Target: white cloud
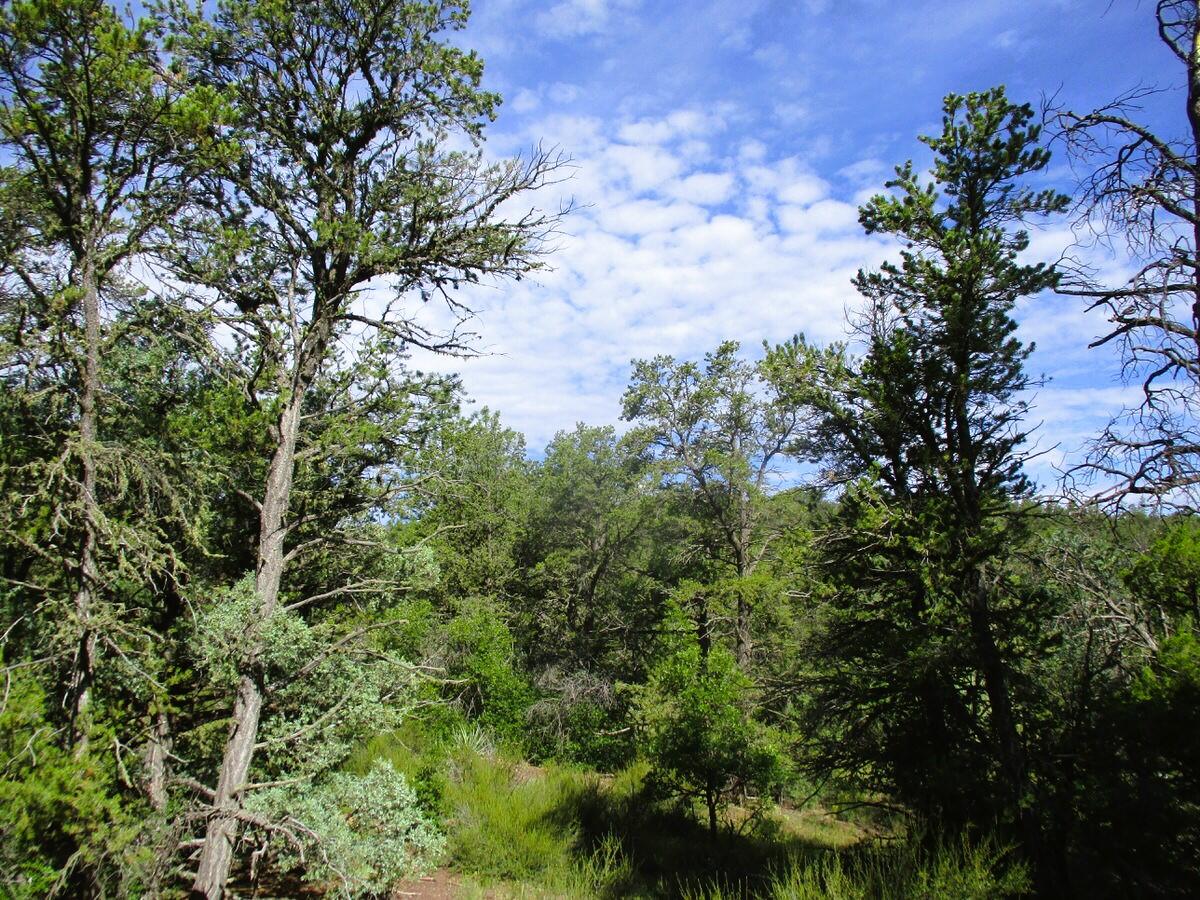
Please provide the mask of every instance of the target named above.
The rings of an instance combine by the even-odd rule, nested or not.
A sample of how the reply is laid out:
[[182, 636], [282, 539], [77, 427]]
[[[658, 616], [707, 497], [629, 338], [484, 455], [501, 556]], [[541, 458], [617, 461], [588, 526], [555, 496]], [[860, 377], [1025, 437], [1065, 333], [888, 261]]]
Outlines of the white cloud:
[[522, 88], [507, 103], [508, 107], [519, 113], [526, 114], [533, 112], [542, 107], [547, 99], [552, 105], [563, 106], [571, 104], [577, 100], [580, 95], [580, 89], [577, 85], [561, 82], [556, 82], [548, 85], [543, 84], [534, 89]]
[[556, 82], [547, 89], [546, 94], [551, 101], [556, 104], [569, 104], [574, 102], [580, 97], [581, 89], [577, 85], [561, 82]]
[[621, 13], [629, 11], [638, 5], [637, 0], [562, 0], [534, 17], [534, 23], [538, 30], [546, 36], [556, 38], [569, 38], [602, 33], [609, 30]]
[[837, 174], [852, 184], [859, 187], [873, 187], [881, 190], [883, 183], [893, 174], [893, 167], [877, 158], [871, 157], [857, 161], [838, 169]]
[[829, 185], [822, 179], [812, 173], [797, 173], [784, 182], [778, 184], [776, 191], [780, 200], [786, 203], [795, 204], [810, 204], [827, 196], [829, 191]]
[[644, 119], [624, 124], [618, 131], [618, 136], [622, 141], [633, 144], [663, 144], [679, 139], [711, 134], [722, 129], [725, 123], [722, 117], [715, 113], [707, 113], [692, 109], [674, 111], [664, 118]]
[[666, 120], [643, 120], [638, 122], [625, 124], [618, 132], [618, 137], [623, 141], [638, 144], [659, 144], [667, 142], [674, 134], [673, 130]]
[[670, 152], [654, 146], [616, 144], [609, 147], [605, 153], [606, 161], [611, 169], [619, 175], [619, 180], [627, 183], [631, 189], [638, 192], [656, 188], [668, 180], [679, 175], [683, 168], [683, 163]]
[[620, 235], [646, 235], [670, 230], [702, 221], [705, 215], [700, 208], [688, 203], [666, 203], [648, 199], [639, 199], [617, 204], [597, 210], [597, 221], [605, 229]]
[[858, 228], [857, 207], [852, 204], [830, 199], [824, 199], [805, 207], [790, 205], [781, 206], [777, 213], [779, 222], [784, 231], [792, 233], [831, 234], [853, 232]]
[[596, 120], [551, 115], [531, 128], [570, 149], [580, 173], [567, 188], [582, 206], [566, 223], [560, 249], [550, 261], [557, 270], [495, 291], [471, 295], [480, 309], [478, 329], [498, 356], [462, 363], [441, 361], [437, 365], [462, 371], [469, 393], [502, 412], [508, 422], [527, 434], [531, 448], [541, 448], [556, 431], [578, 421], [615, 422], [631, 359], [664, 353], [695, 358], [727, 338], [740, 339], [747, 353], [756, 353], [762, 340], [781, 341], [800, 330], [821, 341], [840, 337], [845, 306], [855, 295], [848, 281], [858, 266], [883, 256], [883, 243], [860, 233], [851, 208], [797, 158], [772, 159], [763, 144], [743, 144], [735, 157], [715, 160], [704, 138], [723, 128], [723, 116], [685, 110], [655, 119], [641, 119], [605, 134]]
[[[562, 190], [575, 196], [581, 206], [568, 220], [550, 271], [497, 290], [475, 291], [468, 299], [480, 312], [475, 325], [493, 355], [480, 359], [422, 361], [431, 367], [461, 371], [470, 396], [502, 413], [506, 422], [525, 433], [531, 450], [540, 450], [556, 432], [580, 421], [617, 424], [631, 359], [664, 353], [695, 359], [727, 338], [742, 341], [744, 353], [755, 354], [763, 339], [777, 343], [800, 331], [819, 343], [845, 337], [845, 312], [859, 302], [850, 280], [859, 268], [875, 268], [896, 249], [888, 239], [863, 235], [856, 217], [861, 195], [878, 191], [890, 168], [872, 155], [842, 167], [825, 180], [805, 157], [775, 155], [760, 141], [722, 142], [726, 116], [685, 109], [669, 115], [607, 124], [596, 118], [548, 113], [512, 141], [527, 146], [535, 136], [563, 145], [572, 155], [579, 172]], [[1017, 311], [1022, 339], [1040, 345], [1028, 369], [1054, 378], [1037, 394], [1034, 421], [1045, 419], [1039, 446], [1061, 448], [1033, 464], [1032, 473], [1046, 486], [1055, 481], [1054, 465], [1078, 448], [1120, 406], [1126, 390], [1111, 381], [1096, 388], [1095, 363], [1085, 345], [1103, 323], [1073, 300], [1050, 295], [1024, 300]], [[1065, 226], [1034, 230], [1029, 258], [1054, 259], [1073, 239]]]
[[771, 69], [783, 69], [792, 62], [789, 52], [781, 43], [771, 43], [756, 50], [751, 54], [754, 60]]
[[666, 187], [666, 192], [674, 197], [707, 206], [723, 204], [732, 195], [735, 185], [735, 178], [732, 173], [699, 172], [669, 183]]
[[537, 92], [527, 89], [521, 89], [513, 98], [509, 103], [514, 110], [520, 113], [528, 113], [537, 109], [541, 104], [541, 98]]
[[793, 101], [775, 104], [774, 111], [775, 116], [782, 124], [793, 127], [810, 118], [811, 112], [807, 104]]

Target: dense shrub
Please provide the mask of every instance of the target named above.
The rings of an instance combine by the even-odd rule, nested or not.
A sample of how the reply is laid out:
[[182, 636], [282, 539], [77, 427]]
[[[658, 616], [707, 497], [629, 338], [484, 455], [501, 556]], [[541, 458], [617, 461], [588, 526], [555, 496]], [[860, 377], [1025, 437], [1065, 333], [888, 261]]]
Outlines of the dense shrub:
[[420, 808], [415, 793], [403, 775], [385, 760], [379, 759], [362, 775], [345, 772], [336, 773], [317, 786], [287, 786], [269, 789], [255, 795], [247, 805], [250, 813], [262, 813], [265, 820], [282, 823], [261, 834], [274, 852], [274, 861], [282, 871], [295, 871], [309, 883], [334, 884], [343, 896], [385, 893], [398, 880], [428, 868], [439, 858], [443, 845], [442, 836]]

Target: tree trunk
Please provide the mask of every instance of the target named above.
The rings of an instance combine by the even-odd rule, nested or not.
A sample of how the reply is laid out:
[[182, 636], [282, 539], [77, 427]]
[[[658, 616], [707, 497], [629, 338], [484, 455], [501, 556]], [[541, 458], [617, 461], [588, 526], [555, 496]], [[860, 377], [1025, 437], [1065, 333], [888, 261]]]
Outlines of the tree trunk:
[[172, 747], [170, 723], [165, 706], [160, 704], [153, 714], [150, 737], [146, 747], [146, 769], [145, 792], [152, 808], [160, 812], [166, 809], [168, 798], [166, 785], [167, 777], [167, 759]]
[[717, 809], [717, 793], [713, 779], [710, 778], [706, 784], [705, 793], [705, 798], [708, 815], [709, 830], [711, 835], [715, 838], [718, 832]]
[[[264, 694], [258, 658], [260, 648], [255, 648], [243, 663], [227, 741], [198, 868], [191, 896], [215, 900], [223, 895], [233, 858], [233, 851], [238, 832], [242, 789], [247, 782], [254, 753]], [[248, 629], [266, 620], [275, 611], [284, 567], [285, 518], [291, 492], [302, 399], [305, 391], [297, 385], [281, 416], [279, 426], [279, 442], [268, 471], [261, 511], [255, 586], [258, 603], [256, 621], [247, 623]]]
[[694, 601], [696, 609], [695, 619], [696, 623], [698, 646], [700, 651], [700, 662], [702, 671], [707, 671], [707, 663], [711, 648], [711, 624], [709, 619], [707, 598], [704, 593], [700, 593], [695, 596]]
[[[737, 665], [740, 671], [746, 672], [750, 663], [751, 643], [750, 628], [751, 604], [746, 596], [745, 579], [751, 575], [754, 567], [749, 560], [749, 551], [751, 532], [748, 524], [743, 524], [736, 553], [736, 566], [738, 591], [735, 630], [735, 653]], [[749, 498], [743, 496], [743, 509], [748, 509]], [[743, 521], [747, 518], [748, 513], [743, 513]]]
[[744, 585], [739, 583], [739, 592], [737, 600], [736, 629], [736, 642], [735, 649], [737, 666], [744, 674], [747, 670], [750, 662], [751, 645], [750, 632], [750, 604], [744, 594]]
[[1044, 852], [1041, 831], [1035, 816], [1027, 806], [1024, 795], [1029, 780], [1025, 755], [1016, 725], [1007, 673], [994, 639], [986, 588], [978, 572], [973, 572], [969, 580], [969, 615], [975, 647], [991, 712], [991, 723], [997, 754], [1004, 774], [1007, 799], [1021, 833], [1024, 846], [1032, 861], [1035, 877], [1042, 886], [1046, 886], [1051, 875]]
[[[1192, 140], [1191, 150], [1193, 154], [1200, 154], [1200, 22], [1193, 22], [1190, 52], [1188, 62], [1188, 78], [1187, 111]], [[1193, 273], [1192, 280], [1192, 298], [1193, 334], [1196, 345], [1196, 359], [1200, 361], [1200, 277]], [[1193, 178], [1192, 186], [1191, 211], [1198, 216], [1193, 222], [1193, 254], [1200, 253], [1200, 178]], [[1200, 159], [1193, 155], [1199, 164]]]
[[83, 293], [84, 337], [84, 360], [80, 371], [79, 418], [79, 495], [82, 533], [73, 606], [78, 634], [76, 654], [68, 692], [71, 719], [70, 738], [78, 758], [86, 752], [90, 733], [91, 699], [97, 640], [92, 621], [95, 589], [99, 579], [97, 558], [100, 514], [97, 496], [97, 475], [94, 455], [97, 437], [97, 398], [99, 391], [100, 318], [97, 276], [90, 258], [82, 266], [81, 288]]
[[971, 589], [975, 596], [970, 601], [969, 617], [972, 630], [973, 642], [990, 707], [992, 730], [1000, 763], [1004, 772], [1008, 792], [1014, 803], [1019, 801], [1025, 779], [1024, 764], [1007, 682], [1007, 676], [993, 634], [983, 586], [977, 583]]

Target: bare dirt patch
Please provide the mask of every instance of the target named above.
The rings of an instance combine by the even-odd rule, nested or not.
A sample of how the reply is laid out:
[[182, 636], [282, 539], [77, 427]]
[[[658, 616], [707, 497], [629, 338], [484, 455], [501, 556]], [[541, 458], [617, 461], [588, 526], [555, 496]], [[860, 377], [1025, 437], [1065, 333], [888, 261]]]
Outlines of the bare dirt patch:
[[409, 900], [414, 897], [423, 900], [455, 900], [461, 893], [461, 877], [447, 868], [441, 868], [428, 875], [404, 882], [396, 887], [391, 894], [391, 900]]

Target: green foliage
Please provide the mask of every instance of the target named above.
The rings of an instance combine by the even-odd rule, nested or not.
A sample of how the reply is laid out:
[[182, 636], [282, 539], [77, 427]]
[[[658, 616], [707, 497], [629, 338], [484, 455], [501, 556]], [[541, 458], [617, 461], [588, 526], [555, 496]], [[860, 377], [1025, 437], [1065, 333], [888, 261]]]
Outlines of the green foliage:
[[1135, 594], [1153, 607], [1161, 609], [1172, 617], [1191, 616], [1193, 622], [1200, 621], [1200, 523], [1193, 517], [1184, 517], [1172, 522], [1166, 531], [1131, 568], [1126, 577], [1126, 583]]
[[[1027, 186], [1048, 164], [1031, 111], [997, 90], [946, 98], [928, 179], [907, 162], [859, 214], [865, 230], [900, 241], [900, 260], [858, 275], [860, 356], [795, 340], [750, 363], [727, 341], [699, 361], [637, 360], [623, 406], [631, 434], [582, 425], [556, 436], [538, 463], [495, 413], [461, 416], [459, 380], [411, 371], [409, 347], [462, 351], [462, 335], [427, 332], [405, 309], [408, 298], [441, 296], [466, 313], [454, 292], [483, 278], [533, 272], [556, 217], [495, 218], [511, 198], [545, 183], [558, 165], [549, 155], [488, 163], [479, 143], [500, 99], [482, 88], [482, 62], [457, 39], [468, 5], [456, 0], [231, 0], [207, 6], [170, 0], [136, 23], [101, 0], [21, 0], [0, 7], [0, 658], [0, 894], [22, 897], [170, 895], [199, 829], [226, 822], [260, 849], [249, 860], [350, 895], [378, 894], [449, 852], [456, 865], [482, 879], [530, 881], [547, 896], [738, 895], [989, 897], [1025, 890], [1024, 871], [982, 833], [1018, 842], [1045, 894], [1189, 896], [1200, 879], [1200, 526], [1190, 517], [1123, 516], [1110, 533], [1090, 517], [1034, 511], [1024, 465], [1030, 349], [1016, 334], [1014, 304], [1058, 282], [1054, 267], [1027, 262], [1026, 220], [1062, 211], [1065, 197]], [[800, 745], [813, 785], [931, 816], [972, 841], [855, 845], [861, 830], [814, 809], [769, 808]], [[776, 488], [774, 468], [784, 452], [822, 464], [838, 501]], [[615, 771], [613, 777], [517, 762], [499, 754], [516, 751]], [[168, 266], [152, 296], [123, 274]], [[763, 724], [802, 719], [803, 738]]]
[[[905, 900], [916, 897], [934, 900], [990, 900], [994, 898], [1025, 896], [1029, 886], [1027, 873], [1021, 865], [1012, 862], [1007, 851], [988, 841], [974, 844], [964, 840], [957, 843], [941, 843], [928, 852], [915, 842], [906, 842], [897, 847], [873, 846], [843, 856], [828, 854], [819, 857], [793, 861], [754, 895], [777, 900]], [[742, 895], [719, 888], [685, 892], [684, 897], [713, 900]]]
[[496, 604], [479, 600], [465, 603], [446, 628], [445, 664], [450, 690], [468, 714], [501, 739], [517, 747], [522, 744], [528, 710], [534, 699], [534, 693], [526, 677], [518, 668], [513, 638]]
[[44, 710], [45, 697], [35, 682], [22, 672], [11, 676], [0, 711], [0, 756], [6, 761], [0, 772], [0, 892], [9, 897], [28, 898], [114, 892], [134, 889], [150, 864], [141, 845], [144, 809], [124, 801], [110, 748], [101, 746], [80, 757], [62, 750]]
[[533, 501], [523, 436], [503, 426], [497, 415], [485, 410], [469, 418], [450, 419], [438, 429], [420, 457], [423, 469], [433, 475], [417, 528], [429, 540], [442, 569], [442, 597], [507, 596], [517, 578], [515, 550], [527, 527], [530, 506]]
[[[559, 695], [539, 700], [529, 711], [531, 722], [537, 729], [525, 743], [533, 756], [577, 764], [606, 772], [618, 771], [631, 763], [638, 752], [632, 729], [629, 724], [628, 695], [613, 687], [613, 699], [599, 702], [568, 695], [574, 686], [559, 684]], [[602, 696], [608, 694], [608, 685], [595, 685], [594, 693]]]
[[227, 689], [236, 683], [240, 666], [246, 654], [254, 645], [258, 636], [247, 631], [247, 625], [255, 621], [254, 611], [257, 607], [253, 575], [245, 575], [229, 588], [217, 592], [211, 600], [203, 605], [195, 623], [192, 650], [208, 677], [218, 685]]
[[528, 534], [520, 551], [528, 570], [520, 588], [524, 598], [521, 620], [522, 639], [533, 665], [573, 672], [581, 670], [611, 680], [640, 671], [646, 647], [641, 635], [659, 612], [653, 594], [657, 585], [646, 570], [655, 517], [646, 462], [632, 442], [618, 439], [612, 427], [596, 428], [579, 425], [571, 432], [559, 432], [546, 449], [545, 460], [533, 472], [534, 501], [531, 508]]
[[1125, 691], [1116, 690], [1098, 710], [1077, 803], [1081, 821], [1077, 838], [1077, 883], [1097, 893], [1188, 897], [1200, 875], [1200, 733], [1200, 641], [1188, 621], [1178, 633], [1163, 640], [1152, 660], [1138, 671]]
[[[727, 341], [705, 355], [703, 366], [665, 356], [634, 361], [630, 384], [622, 399], [622, 416], [636, 424], [629, 438], [657, 462], [659, 479], [665, 495], [680, 506], [680, 521], [690, 556], [701, 562], [688, 575], [703, 581], [715, 581], [733, 573], [738, 579], [753, 574], [773, 543], [792, 522], [770, 514], [767, 498], [774, 486], [778, 458], [788, 446], [801, 440], [807, 420], [804, 408], [787, 398], [788, 379], [779, 377], [780, 369], [765, 362], [751, 363], [738, 357], [738, 342]], [[745, 593], [739, 597], [733, 619], [733, 645], [739, 667], [748, 672], [752, 662], [753, 606]]]
[[273, 788], [256, 793], [246, 806], [249, 813], [263, 816], [263, 837], [282, 871], [298, 871], [306, 882], [325, 885], [335, 883], [343, 897], [385, 894], [398, 880], [424, 871], [438, 860], [443, 848], [443, 838], [421, 810], [416, 795], [404, 776], [384, 760], [376, 760], [365, 774], [335, 773], [315, 784]]
[[854, 279], [866, 307], [855, 325], [866, 352], [856, 361], [841, 346], [817, 352], [798, 339], [772, 351], [772, 366], [793, 371], [792, 398], [815, 413], [823, 440], [813, 457], [824, 464], [827, 477], [845, 486], [838, 515], [819, 538], [830, 591], [812, 648], [817, 662], [805, 706], [814, 736], [813, 774], [850, 773], [867, 790], [880, 791], [954, 830], [972, 820], [988, 828], [996, 818], [1021, 826], [1026, 849], [1037, 855], [1039, 838], [1029, 810], [1031, 785], [1025, 740], [1041, 705], [1029, 670], [1048, 646], [1049, 597], [1040, 591], [1012, 591], [996, 571], [1027, 532], [1032, 486], [1022, 470], [1030, 377], [1023, 368], [1031, 350], [1016, 337], [1015, 302], [1058, 282], [1053, 267], [1019, 258], [1030, 244], [1023, 222], [1063, 210], [1067, 197], [1026, 185], [1049, 161], [1030, 107], [1013, 103], [1000, 89], [945, 97], [942, 133], [920, 138], [933, 152], [930, 181], [918, 177], [911, 162], [898, 166], [888, 188], [859, 209], [867, 233], [889, 233], [902, 241], [901, 260]]
[[749, 717], [747, 705], [750, 684], [729, 652], [715, 647], [706, 654], [697, 642], [689, 641], [668, 654], [651, 672], [647, 684], [636, 690], [635, 716], [641, 740], [640, 748], [650, 762], [653, 782], [664, 795], [704, 801], [710, 830], [717, 831], [717, 814], [737, 791], [753, 791], [764, 796], [778, 789], [786, 777], [779, 738]]

